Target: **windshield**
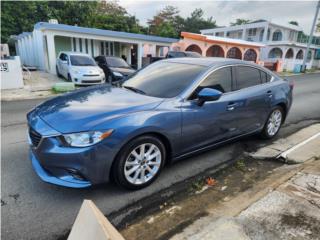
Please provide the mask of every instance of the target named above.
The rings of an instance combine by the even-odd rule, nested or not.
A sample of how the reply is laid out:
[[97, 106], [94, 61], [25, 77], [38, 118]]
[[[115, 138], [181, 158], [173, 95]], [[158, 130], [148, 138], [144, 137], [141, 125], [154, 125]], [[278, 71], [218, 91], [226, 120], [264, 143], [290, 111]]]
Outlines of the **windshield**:
[[91, 58], [87, 56], [73, 55], [70, 56], [71, 64], [73, 66], [96, 66], [96, 65], [95, 61]]
[[107, 57], [106, 59], [107, 65], [111, 67], [122, 68], [130, 68], [130, 67], [126, 61], [125, 61], [121, 58], [117, 58], [111, 57], [113, 58]]
[[169, 98], [178, 96], [182, 91], [186, 89], [205, 68], [205, 67], [198, 65], [183, 64], [179, 63], [169, 62], [159, 62], [152, 64], [143, 69], [139, 71], [123, 84], [124, 87], [136, 89], [141, 92], [143, 92], [147, 95], [155, 97], [164, 98]]

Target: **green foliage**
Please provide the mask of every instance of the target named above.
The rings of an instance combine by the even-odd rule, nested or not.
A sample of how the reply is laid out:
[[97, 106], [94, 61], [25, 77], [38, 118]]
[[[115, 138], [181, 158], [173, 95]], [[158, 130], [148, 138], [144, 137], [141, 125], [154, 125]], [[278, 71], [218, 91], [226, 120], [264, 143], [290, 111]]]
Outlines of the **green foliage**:
[[179, 11], [176, 7], [172, 6], [167, 6], [158, 13], [158, 14], [153, 17], [153, 19], [148, 20], [149, 32], [150, 34], [170, 37], [174, 37], [179, 38], [181, 31], [193, 32], [194, 33], [199, 33], [201, 29], [212, 28], [216, 27], [216, 22], [212, 20], [212, 17], [207, 19], [203, 17], [204, 13], [202, 9], [196, 9], [192, 12], [190, 16], [185, 19], [179, 15]]
[[206, 19], [203, 17], [204, 13], [202, 9], [196, 9], [186, 18], [181, 17], [177, 8], [173, 6], [167, 6], [163, 9], [150, 20], [148, 22], [148, 28], [142, 27], [136, 17], [128, 14], [125, 8], [121, 7], [116, 1], [1, 1], [1, 42], [8, 42], [11, 35], [16, 35], [23, 32], [32, 31], [35, 23], [40, 22], [46, 22], [50, 19], [57, 19], [59, 23], [79, 26], [137, 33], [143, 33], [167, 37], [179, 38], [181, 31], [185, 31], [199, 33], [200, 29], [212, 28], [216, 27], [216, 23], [211, 17]]
[[289, 24], [297, 26], [299, 26], [298, 22], [296, 21], [290, 21]]
[[250, 22], [250, 20], [246, 19], [236, 19], [236, 21], [235, 22], [231, 22], [230, 25], [233, 26], [246, 24]]
[[318, 22], [316, 26], [316, 32], [320, 32], [320, 19], [319, 17]]
[[9, 1], [1, 1], [1, 42], [7, 42], [11, 34], [12, 35], [19, 34], [26, 31], [32, 31], [35, 23], [48, 21], [50, 19], [57, 19], [59, 23], [88, 27], [94, 27], [104, 29], [139, 33], [144, 31], [143, 27], [140, 26], [137, 19], [133, 16], [129, 15], [124, 8], [120, 6], [114, 1]]

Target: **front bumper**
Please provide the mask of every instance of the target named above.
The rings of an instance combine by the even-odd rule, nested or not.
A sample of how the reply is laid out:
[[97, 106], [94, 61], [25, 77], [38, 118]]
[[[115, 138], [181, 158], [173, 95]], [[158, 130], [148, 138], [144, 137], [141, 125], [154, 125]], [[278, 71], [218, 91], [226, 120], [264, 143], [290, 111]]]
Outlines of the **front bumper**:
[[80, 85], [89, 85], [100, 84], [105, 83], [105, 76], [103, 75], [83, 76], [85, 75], [72, 75], [72, 80], [75, 84]]
[[89, 186], [108, 182], [109, 180], [112, 163], [118, 150], [109, 141], [104, 143], [102, 142], [92, 146], [80, 148], [72, 147], [66, 147], [60, 142], [59, 137], [61, 134], [53, 129], [32, 111], [28, 115], [28, 124], [30, 128], [42, 135], [41, 140], [37, 143], [31, 141], [30, 134], [28, 137], [30, 148], [30, 157], [34, 169], [41, 179], [46, 182], [66, 187], [79, 188], [89, 187]]
[[44, 181], [48, 183], [49, 183], [66, 187], [75, 188], [83, 188], [90, 187], [91, 183], [88, 181], [83, 180], [79, 180], [70, 175], [60, 176], [62, 177], [56, 177], [52, 175], [49, 174], [40, 164], [38, 160], [32, 151], [33, 150], [30, 150], [29, 154], [32, 162], [32, 165], [35, 171], [40, 178]]

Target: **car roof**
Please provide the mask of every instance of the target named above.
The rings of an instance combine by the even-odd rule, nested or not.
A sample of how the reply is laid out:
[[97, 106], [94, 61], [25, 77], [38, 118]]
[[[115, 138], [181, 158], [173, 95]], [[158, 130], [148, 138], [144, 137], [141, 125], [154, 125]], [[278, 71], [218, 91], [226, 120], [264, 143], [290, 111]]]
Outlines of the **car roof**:
[[199, 65], [207, 67], [219, 66], [223, 65], [242, 64], [255, 66], [259, 66], [256, 64], [251, 62], [235, 59], [228, 58], [212, 57], [194, 58], [190, 58], [185, 57], [181, 58], [171, 58], [163, 60], [162, 61], [178, 63], [195, 65]]
[[83, 56], [87, 56], [92, 57], [88, 54], [79, 52], [65, 51], [61, 51], [59, 55], [62, 53], [69, 55], [76, 55]]

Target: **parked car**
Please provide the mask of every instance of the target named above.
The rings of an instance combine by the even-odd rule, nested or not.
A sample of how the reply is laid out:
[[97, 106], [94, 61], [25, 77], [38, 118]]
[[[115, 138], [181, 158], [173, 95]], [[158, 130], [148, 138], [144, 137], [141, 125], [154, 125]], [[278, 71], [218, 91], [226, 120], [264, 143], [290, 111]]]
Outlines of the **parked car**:
[[106, 78], [109, 83], [121, 82], [133, 74], [136, 70], [131, 67], [124, 59], [118, 57], [110, 56], [97, 56], [99, 57], [95, 57], [95, 60], [99, 66], [104, 71]]
[[197, 53], [198, 52], [186, 51], [169, 51], [166, 56], [166, 58], [178, 58], [185, 57], [198, 58], [202, 57], [201, 54]]
[[56, 67], [56, 72], [59, 77], [63, 77], [69, 81], [74, 83], [78, 85], [85, 85], [100, 84], [105, 82], [105, 75], [103, 71], [97, 65], [94, 60], [90, 55], [82, 53], [70, 52], [60, 52], [57, 60]]
[[80, 188], [114, 180], [121, 186], [131, 189], [138, 189], [148, 186], [156, 179], [165, 164], [198, 152], [206, 150], [225, 142], [244, 136], [258, 133], [265, 138], [272, 138], [277, 134], [289, 111], [292, 101], [292, 86], [285, 80], [259, 65], [238, 60], [218, 58], [176, 58], [156, 62], [139, 71], [119, 88], [112, 88], [106, 85], [78, 91], [49, 100], [38, 106], [27, 115], [31, 149], [30, 154], [33, 166], [38, 175], [47, 182], [64, 186]]

